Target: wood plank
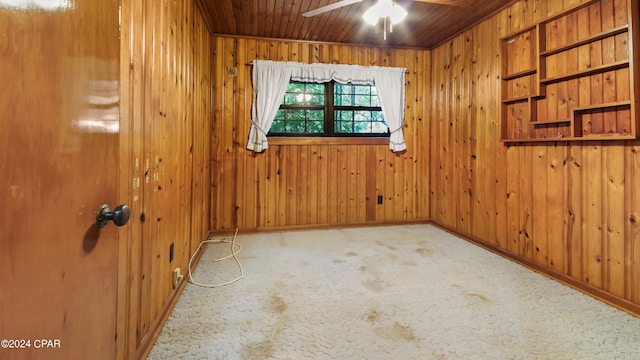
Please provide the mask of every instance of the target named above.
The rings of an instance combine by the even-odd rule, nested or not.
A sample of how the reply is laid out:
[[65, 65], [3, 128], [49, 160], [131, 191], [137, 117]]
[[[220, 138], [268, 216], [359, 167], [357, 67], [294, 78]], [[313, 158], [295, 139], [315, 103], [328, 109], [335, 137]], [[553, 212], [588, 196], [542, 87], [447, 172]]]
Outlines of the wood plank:
[[583, 167], [582, 152], [579, 146], [574, 146], [570, 145], [568, 149], [568, 154], [566, 162], [568, 168], [566, 184], [567, 184], [567, 227], [566, 231], [567, 235], [567, 274], [577, 279], [581, 279], [583, 272], [583, 244], [582, 240], [583, 220], [584, 215], [582, 198], [583, 194]]
[[290, 201], [293, 200], [295, 204], [289, 210], [290, 214], [289, 215], [290, 223], [305, 225], [309, 224], [308, 220], [310, 211], [310, 208], [313, 204], [309, 202], [308, 198], [309, 194], [308, 190], [310, 183], [309, 174], [310, 162], [309, 147], [303, 146], [296, 147], [297, 159], [292, 159], [293, 166], [297, 166], [297, 172], [290, 172], [290, 186], [295, 189], [294, 193], [290, 195]]
[[376, 147], [366, 147], [366, 162], [365, 160], [366, 167], [365, 172], [363, 177], [366, 179], [366, 221], [376, 221], [376, 207], [379, 206], [377, 202], [378, 193], [376, 186], [376, 177], [375, 175], [377, 171], [376, 166], [377, 163], [376, 158]]
[[[238, 157], [241, 161], [239, 167], [245, 169], [245, 176], [241, 184], [243, 199], [238, 198], [238, 204], [243, 212], [243, 216], [240, 216], [240, 223], [245, 223], [247, 228], [257, 228], [259, 221], [260, 204], [263, 202], [259, 197], [259, 186], [257, 186], [261, 181], [257, 158], [250, 152], [245, 149], [249, 131], [250, 131], [250, 119], [244, 118], [239, 122], [237, 131]], [[252, 105], [251, 72], [247, 71], [237, 71], [237, 78], [236, 78], [238, 97], [238, 105], [237, 114], [250, 114]], [[243, 66], [256, 58], [255, 49], [255, 41], [251, 40], [238, 39], [238, 54], [237, 58], [236, 69]]]
[[[603, 85], [602, 89], [603, 93], [602, 100], [605, 103], [613, 102], [617, 101], [616, 88], [617, 86], [616, 71], [610, 71], [602, 73], [603, 81]], [[602, 0], [601, 3], [603, 30], [607, 30], [615, 28], [613, 0]], [[615, 38], [606, 38], [601, 40], [602, 48], [602, 58], [604, 64], [615, 63]], [[603, 116], [603, 133], [608, 134], [617, 133], [617, 116], [616, 112], [605, 112]]]
[[[603, 103], [603, 73], [597, 73], [591, 76], [591, 104]], [[589, 7], [590, 12], [589, 23], [589, 29], [591, 35], [602, 31], [602, 23], [601, 8], [600, 3], [596, 5]], [[590, 62], [592, 68], [603, 64], [602, 43], [601, 41], [597, 41], [590, 46]], [[595, 134], [599, 134], [603, 132], [604, 120], [602, 114], [592, 114], [591, 119], [591, 132]]]
[[547, 229], [549, 225], [547, 216], [550, 204], [548, 198], [549, 194], [547, 181], [549, 160], [548, 155], [549, 149], [543, 145], [535, 147], [533, 162], [533, 197], [532, 208], [536, 210], [532, 218], [532, 234], [533, 255], [532, 260], [542, 265], [549, 265], [549, 240], [547, 234]]
[[473, 105], [470, 97], [473, 93], [471, 76], [474, 56], [473, 55], [473, 41], [471, 31], [467, 31], [461, 35], [462, 42], [461, 46], [460, 77], [460, 98], [458, 102], [458, 110], [461, 123], [461, 128], [459, 148], [462, 150], [459, 155], [460, 169], [460, 183], [463, 194], [459, 199], [459, 220], [462, 224], [461, 229], [468, 233], [472, 232], [471, 226], [473, 215], [473, 207], [471, 203], [472, 196], [474, 189], [471, 159], [472, 148], [475, 144], [475, 138], [476, 124], [472, 115]]
[[386, 173], [387, 169], [386, 156], [389, 150], [377, 145], [375, 148], [375, 164], [371, 165], [375, 167], [376, 181], [376, 196], [382, 196], [383, 203], [377, 206], [375, 218], [376, 221], [386, 221], [386, 209], [391, 203], [390, 195], [387, 192], [387, 188]]
[[603, 210], [602, 185], [603, 179], [601, 178], [602, 170], [602, 148], [600, 143], [597, 142], [584, 147], [584, 160], [585, 172], [583, 178], [582, 188], [590, 190], [583, 195], [584, 221], [582, 225], [582, 232], [584, 236], [583, 255], [583, 273], [582, 280], [589, 284], [597, 287], [601, 287], [603, 283], [603, 263], [602, 245], [603, 237]]
[[330, 164], [327, 160], [327, 146], [320, 146], [318, 149], [318, 184], [317, 188], [318, 198], [318, 224], [329, 224], [328, 205], [330, 191], [328, 183], [330, 178], [329, 171]]
[[[636, 304], [640, 302], [640, 215], [640, 192], [635, 185], [626, 190], [625, 208], [629, 212], [625, 224], [625, 298]], [[636, 179], [640, 174], [640, 149], [637, 142], [631, 142], [625, 145], [626, 150], [625, 155], [625, 179]]]
[[560, 143], [555, 146], [548, 147], [548, 152], [547, 177], [546, 181], [547, 191], [547, 231], [546, 235], [549, 251], [548, 262], [548, 266], [562, 273], [566, 273], [568, 257], [567, 249], [566, 224], [569, 222], [567, 208], [567, 166], [566, 159], [567, 157], [566, 144]]
[[[234, 127], [233, 138], [234, 177], [234, 187], [239, 188], [248, 188], [248, 184], [254, 181], [252, 172], [253, 166], [249, 166], [248, 161], [250, 161], [249, 154], [243, 147], [237, 145], [243, 143], [249, 131], [245, 122], [241, 122], [238, 126]], [[247, 218], [255, 218], [255, 206], [245, 206], [249, 204], [255, 204], [252, 194], [252, 189], [250, 188], [245, 191], [235, 191], [236, 195], [234, 199], [233, 210], [235, 215], [233, 221], [232, 227], [237, 228], [239, 223], [247, 223], [251, 221]], [[246, 86], [245, 77], [248, 75], [246, 73], [235, 76], [231, 76], [227, 75], [234, 93], [234, 97], [233, 102], [235, 106], [233, 110], [233, 117], [237, 114], [247, 113], [247, 92], [244, 87]], [[227, 67], [227, 70], [233, 69], [237, 69], [239, 64], [246, 64], [249, 60], [244, 57], [245, 51], [239, 51], [239, 49], [246, 49], [246, 45], [242, 39], [238, 39], [234, 43], [235, 47], [234, 54], [235, 52], [234, 62]], [[249, 6], [244, 3], [243, 6]]]
[[[578, 105], [583, 106], [591, 104], [591, 77], [582, 77], [578, 79], [579, 92]], [[589, 8], [577, 12], [578, 21], [577, 25], [578, 29], [578, 38], [584, 38], [589, 36]], [[578, 48], [578, 70], [586, 69], [591, 63], [590, 54], [590, 48], [587, 44]], [[579, 125], [580, 135], [591, 134], [591, 116], [587, 114], [581, 118], [581, 122]]]
[[355, 192], [356, 196], [356, 217], [355, 222], [360, 223], [367, 221], [367, 204], [368, 200], [367, 185], [367, 169], [368, 171], [367, 162], [367, 147], [361, 146], [357, 146], [354, 158], [355, 158], [356, 178]]
[[603, 182], [604, 224], [606, 228], [603, 240], [604, 276], [604, 288], [613, 294], [621, 297], [625, 297], [625, 213], [625, 178], [624, 147], [619, 145], [604, 148], [602, 159], [604, 164], [602, 177], [607, 180]]
[[278, 146], [276, 152], [276, 197], [274, 205], [276, 209], [276, 226], [287, 226], [288, 207], [289, 185], [288, 181], [289, 167], [294, 162], [289, 162], [288, 160], [291, 155], [290, 153], [291, 147]]
[[327, 203], [327, 218], [329, 224], [335, 224], [342, 223], [342, 219], [339, 215], [338, 210], [338, 205], [339, 197], [338, 193], [339, 189], [338, 179], [341, 179], [339, 173], [340, 166], [339, 159], [339, 148], [334, 146], [327, 148], [328, 154], [327, 163], [328, 161], [328, 180]]
[[301, 198], [300, 201], [304, 201], [307, 211], [306, 224], [318, 224], [318, 213], [319, 209], [318, 202], [319, 194], [317, 190], [319, 177], [318, 174], [319, 167], [318, 152], [318, 146], [308, 147], [308, 159], [307, 166], [303, 168], [304, 176], [299, 176], [299, 182], [298, 186], [302, 193], [306, 193], [307, 199]]
[[516, 146], [507, 148], [506, 153], [506, 161], [507, 165], [506, 176], [506, 207], [505, 215], [507, 227], [507, 239], [506, 248], [509, 252], [522, 255], [522, 249], [521, 239], [522, 229], [520, 225], [520, 218], [521, 214], [518, 199], [519, 193], [518, 188], [519, 180], [517, 175], [519, 171], [514, 167], [518, 164], [519, 150]]
[[430, 141], [425, 141], [431, 139], [431, 103], [427, 99], [427, 92], [430, 92], [430, 88], [432, 79], [431, 74], [431, 52], [416, 51], [416, 57], [418, 60], [414, 66], [415, 79], [413, 80], [416, 85], [415, 109], [417, 118], [413, 137], [416, 145], [416, 165], [418, 168], [415, 174], [415, 182], [418, 184], [415, 195], [418, 208], [416, 214], [416, 219], [427, 219], [431, 218], [430, 211], [430, 192], [431, 184], [430, 169], [432, 164], [431, 157]]

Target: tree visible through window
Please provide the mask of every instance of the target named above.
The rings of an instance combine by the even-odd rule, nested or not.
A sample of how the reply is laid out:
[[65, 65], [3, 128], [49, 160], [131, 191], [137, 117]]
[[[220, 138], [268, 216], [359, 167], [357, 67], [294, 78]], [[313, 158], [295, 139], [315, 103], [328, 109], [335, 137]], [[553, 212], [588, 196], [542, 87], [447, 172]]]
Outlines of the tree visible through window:
[[352, 136], [356, 137], [369, 136], [389, 136], [389, 130], [384, 120], [377, 93], [374, 85], [364, 85], [342, 84], [332, 82], [323, 84], [290, 82], [283, 101], [270, 130], [269, 135], [286, 136]]

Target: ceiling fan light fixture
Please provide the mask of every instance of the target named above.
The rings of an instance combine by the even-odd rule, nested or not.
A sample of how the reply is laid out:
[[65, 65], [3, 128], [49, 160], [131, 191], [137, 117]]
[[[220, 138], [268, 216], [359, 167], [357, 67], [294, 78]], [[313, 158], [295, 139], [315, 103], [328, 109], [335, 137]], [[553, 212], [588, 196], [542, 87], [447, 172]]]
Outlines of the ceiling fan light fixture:
[[364, 20], [369, 24], [375, 26], [379, 19], [389, 17], [392, 24], [396, 24], [400, 22], [405, 18], [407, 14], [406, 10], [391, 0], [377, 0], [379, 1], [366, 11], [363, 15]]
[[378, 20], [381, 17], [378, 15], [378, 11], [376, 7], [377, 6], [374, 6], [370, 8], [363, 14], [363, 19], [369, 24], [374, 26], [377, 24]]
[[407, 13], [407, 11], [396, 3], [393, 3], [392, 7], [391, 5], [389, 16], [391, 21], [394, 25], [397, 24], [402, 21], [406, 17]]

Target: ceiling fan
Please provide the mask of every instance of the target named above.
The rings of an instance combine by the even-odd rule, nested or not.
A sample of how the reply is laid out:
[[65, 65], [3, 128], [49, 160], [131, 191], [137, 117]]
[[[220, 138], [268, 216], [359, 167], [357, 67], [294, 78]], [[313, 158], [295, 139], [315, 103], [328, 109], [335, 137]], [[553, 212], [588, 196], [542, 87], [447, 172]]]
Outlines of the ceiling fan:
[[[341, 0], [334, 3], [312, 10], [306, 12], [301, 15], [306, 17], [310, 17], [334, 10], [363, 1], [364, 0]], [[469, 0], [414, 0], [412, 1], [438, 4], [456, 6], [464, 6], [469, 4]]]
[[[380, 20], [383, 22], [384, 41], [387, 37], [387, 27], [389, 27], [389, 32], [393, 32], [393, 25], [397, 24], [403, 20], [407, 14], [407, 11], [396, 3], [395, 0], [378, 0], [375, 4], [364, 13], [363, 17], [366, 22], [371, 25], [376, 26]], [[342, 0], [301, 14], [306, 17], [310, 17], [334, 10], [363, 1], [364, 0]], [[420, 2], [442, 4], [456, 6], [464, 6], [469, 0], [412, 0]]]

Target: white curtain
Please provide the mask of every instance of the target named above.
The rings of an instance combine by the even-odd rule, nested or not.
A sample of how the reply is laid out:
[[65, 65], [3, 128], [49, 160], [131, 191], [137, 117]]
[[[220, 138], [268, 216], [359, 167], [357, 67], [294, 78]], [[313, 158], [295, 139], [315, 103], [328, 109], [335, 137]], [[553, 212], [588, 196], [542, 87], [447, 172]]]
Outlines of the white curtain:
[[406, 146], [403, 135], [405, 96], [405, 69], [401, 71], [377, 71], [374, 73], [375, 83], [385, 121], [390, 129], [390, 141], [389, 146], [392, 151], [397, 152], [406, 150]]
[[252, 77], [254, 90], [253, 97], [251, 126], [247, 148], [256, 152], [261, 152], [268, 148], [267, 134], [274, 120], [291, 78], [292, 67], [284, 66], [280, 63], [268, 61], [253, 61], [253, 73]]
[[404, 83], [406, 68], [401, 68], [332, 64], [308, 64], [292, 62], [278, 62], [262, 60], [254, 60], [253, 65], [253, 83], [254, 89], [252, 111], [252, 122], [247, 149], [262, 153], [268, 147], [267, 134], [276, 115], [290, 81], [325, 83], [333, 80], [342, 84], [350, 83], [358, 85], [375, 85], [378, 93], [384, 118], [391, 131], [390, 146], [391, 151], [402, 151], [406, 149], [402, 132], [404, 116], [404, 108], [405, 90]]

